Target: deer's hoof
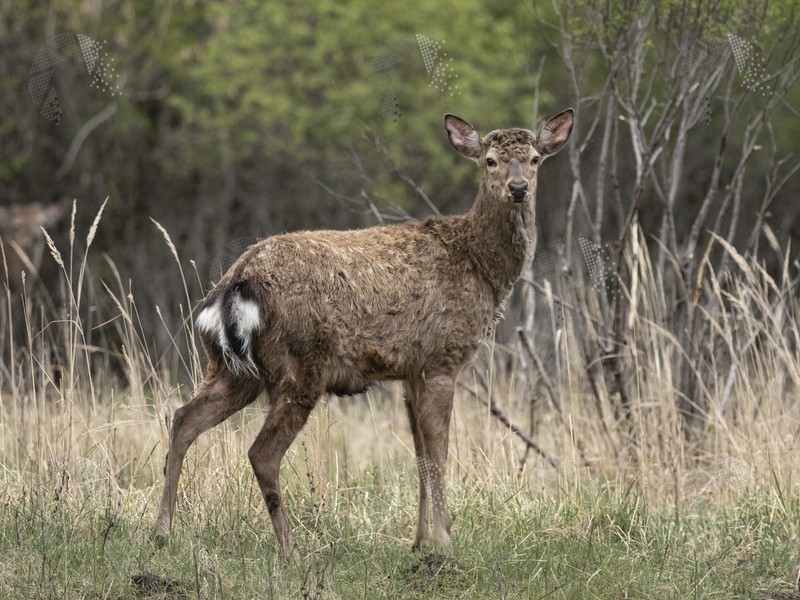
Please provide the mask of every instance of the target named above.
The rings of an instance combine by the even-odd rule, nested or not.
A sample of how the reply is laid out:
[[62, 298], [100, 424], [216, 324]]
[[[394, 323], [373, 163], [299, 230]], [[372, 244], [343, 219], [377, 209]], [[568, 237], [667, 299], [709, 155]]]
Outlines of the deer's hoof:
[[150, 536], [150, 540], [156, 547], [161, 548], [165, 547], [169, 543], [170, 533], [157, 526]]

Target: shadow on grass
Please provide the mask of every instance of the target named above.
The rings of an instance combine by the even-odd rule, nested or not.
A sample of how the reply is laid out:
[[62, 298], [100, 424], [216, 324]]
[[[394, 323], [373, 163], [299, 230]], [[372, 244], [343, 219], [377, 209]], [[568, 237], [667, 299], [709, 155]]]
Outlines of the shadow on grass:
[[189, 598], [188, 586], [172, 579], [165, 578], [149, 573], [144, 573], [131, 576], [131, 583], [137, 596], [143, 598]]

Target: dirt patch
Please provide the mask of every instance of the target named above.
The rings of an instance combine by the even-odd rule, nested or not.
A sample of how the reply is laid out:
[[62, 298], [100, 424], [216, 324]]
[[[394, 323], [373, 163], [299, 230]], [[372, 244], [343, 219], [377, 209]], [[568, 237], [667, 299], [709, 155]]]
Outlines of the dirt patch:
[[131, 583], [138, 596], [145, 598], [183, 598], [188, 596], [186, 588], [184, 585], [177, 581], [148, 573], [131, 576]]
[[408, 566], [401, 574], [401, 578], [410, 588], [419, 591], [434, 589], [448, 589], [465, 585], [466, 579], [463, 571], [452, 557], [437, 553], [431, 553], [420, 557]]

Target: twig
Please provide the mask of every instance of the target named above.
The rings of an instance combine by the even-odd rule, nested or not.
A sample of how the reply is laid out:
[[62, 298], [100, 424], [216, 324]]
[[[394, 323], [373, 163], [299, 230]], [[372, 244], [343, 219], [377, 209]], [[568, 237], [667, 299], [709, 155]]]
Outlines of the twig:
[[470, 386], [462, 382], [458, 383], [469, 392], [482, 404], [489, 407], [491, 414], [495, 417], [521, 439], [525, 442], [528, 447], [533, 450], [543, 458], [556, 470], [560, 470], [560, 461], [552, 456], [535, 441], [509, 420], [507, 416], [499, 409], [493, 399], [488, 402], [482, 398], [480, 394]]
[[107, 107], [84, 124], [73, 139], [64, 160], [58, 169], [55, 174], [55, 180], [61, 179], [71, 168], [81, 147], [91, 132], [115, 113], [117, 109], [117, 105], [115, 102], [108, 105]]
[[421, 187], [405, 171], [394, 158], [378, 136], [373, 133], [373, 142], [382, 155], [391, 163], [394, 173], [402, 180], [413, 189], [416, 194], [421, 198], [431, 212], [438, 216], [442, 215], [439, 209]]
[[[550, 294], [555, 302], [564, 308], [572, 312], [577, 312], [578, 310], [576, 306], [566, 301], [560, 296], [551, 291]], [[535, 288], [539, 292], [543, 294], [548, 294], [548, 290], [541, 284], [524, 276], [519, 278], [519, 280]], [[603, 325], [602, 321], [596, 317], [589, 315], [587, 318], [595, 324], [599, 326]]]
[[517, 332], [523, 347], [534, 362], [548, 391], [557, 413], [558, 417], [563, 421], [563, 409], [560, 397], [552, 380], [547, 373], [541, 358], [535, 350], [531, 342], [529, 337], [522, 328], [518, 328]]

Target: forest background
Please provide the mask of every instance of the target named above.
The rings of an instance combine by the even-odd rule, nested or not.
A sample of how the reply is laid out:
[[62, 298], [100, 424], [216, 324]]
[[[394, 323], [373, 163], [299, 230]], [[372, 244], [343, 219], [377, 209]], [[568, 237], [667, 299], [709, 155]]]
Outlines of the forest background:
[[[24, 292], [0, 290], [0, 597], [57, 597], [739, 597], [788, 600], [800, 599], [800, 451], [800, 261], [800, 156], [800, 11], [796, 0], [743, 2], [700, 0], [460, 3], [351, 1], [55, 0], [0, 4], [0, 215], [12, 205], [61, 207], [62, 217], [46, 227], [40, 276], [27, 269]], [[325, 397], [283, 462], [282, 479], [303, 559], [290, 566], [279, 561], [268, 516], [245, 457], [266, 413], [261, 401], [199, 439], [186, 460], [172, 545], [159, 551], [149, 542], [171, 416], [200, 380], [203, 364], [191, 318], [197, 303], [249, 242], [293, 229], [351, 228], [469, 210], [481, 173], [448, 144], [442, 115], [454, 112], [482, 132], [511, 125], [532, 128], [569, 106], [577, 112], [569, 146], [541, 167], [537, 205], [537, 250], [509, 302], [508, 315], [459, 379], [451, 429], [449, 494], [455, 549], [449, 557], [410, 553], [417, 494], [413, 447], [397, 385], [379, 386], [355, 398]], [[5, 253], [16, 249], [0, 222]]]
[[[538, 207], [539, 249], [581, 235], [604, 248], [617, 241], [635, 204], [648, 245], [662, 245], [682, 261], [704, 246], [709, 230], [719, 231], [738, 248], [753, 242], [764, 224], [782, 247], [800, 235], [794, 153], [799, 133], [800, 86], [796, 86], [796, 4], [790, 1], [749, 4], [730, 2], [625, 2], [554, 5], [546, 2], [462, 3], [456, 10], [436, 3], [394, 4], [365, 0], [343, 3], [321, 0], [292, 3], [186, 1], [129, 2], [63, 1], [2, 4], [0, 75], [0, 198], [3, 204], [78, 200], [78, 229], [87, 228], [101, 204], [108, 198], [92, 261], [96, 278], [108, 278], [107, 254], [142, 306], [159, 306], [169, 332], [180, 326], [175, 273], [161, 267], [169, 257], [153, 218], [168, 231], [183, 261], [194, 260], [200, 280], [190, 278], [192, 298], [199, 299], [247, 242], [297, 228], [348, 228], [432, 214], [464, 212], [474, 196], [478, 172], [453, 152], [445, 139], [441, 116], [448, 111], [473, 122], [480, 131], [511, 126], [535, 128], [542, 119], [573, 105], [579, 119], [568, 157], [547, 164]], [[150, 310], [139, 314], [149, 334], [163, 344], [170, 338]], [[44, 80], [52, 86], [55, 108], [34, 87]], [[98, 47], [100, 58], [93, 63], [80, 40]], [[68, 229], [63, 223], [51, 232], [63, 244]]]

